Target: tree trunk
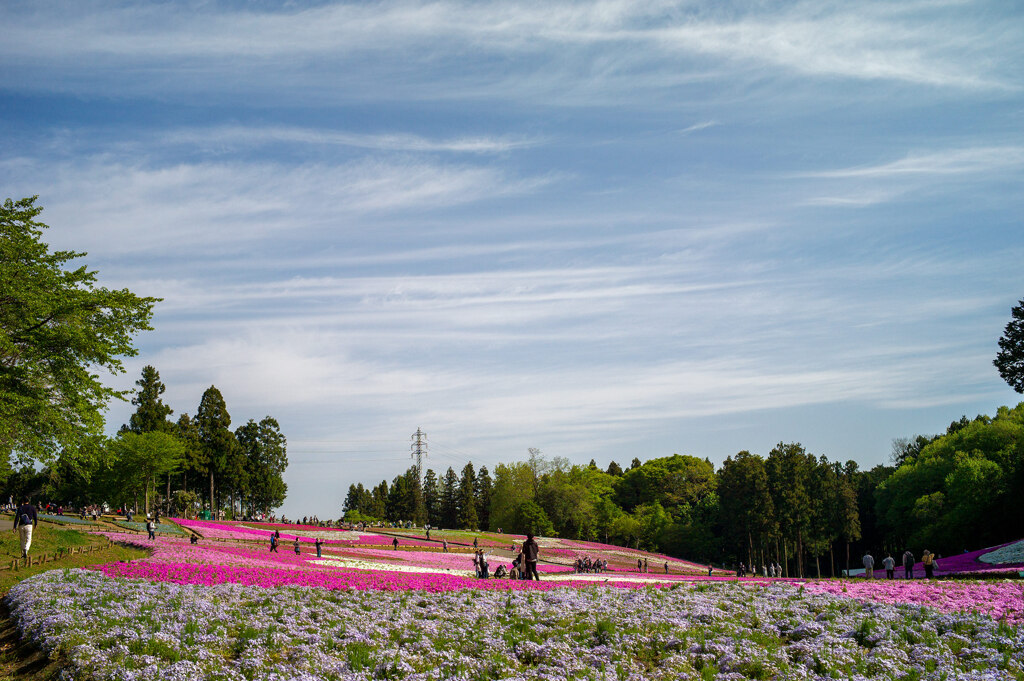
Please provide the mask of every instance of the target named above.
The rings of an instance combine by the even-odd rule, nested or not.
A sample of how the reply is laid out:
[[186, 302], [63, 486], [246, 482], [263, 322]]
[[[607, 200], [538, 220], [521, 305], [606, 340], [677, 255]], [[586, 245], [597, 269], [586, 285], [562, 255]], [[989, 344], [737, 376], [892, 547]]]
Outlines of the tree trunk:
[[798, 526], [797, 533], [797, 538], [795, 550], [796, 568], [797, 577], [802, 579], [804, 577], [802, 533], [801, 529]]
[[819, 579], [821, 578], [821, 574], [819, 556], [817, 555], [816, 554], [815, 559], [817, 578]]
[[788, 550], [788, 544], [784, 536], [782, 540], [783, 554], [783, 576], [787, 578], [789, 577]]
[[831, 576], [833, 578], [835, 578], [835, 570], [834, 547], [834, 543], [830, 541], [829, 550], [830, 554]]
[[211, 515], [214, 511], [215, 506], [214, 487], [214, 478], [212, 470], [210, 472], [210, 505]]
[[850, 576], [850, 544], [849, 539], [846, 543], [846, 575], [848, 579]]
[[753, 567], [753, 555], [754, 555], [753, 551], [752, 538], [751, 534], [748, 529], [748, 560], [747, 565]]

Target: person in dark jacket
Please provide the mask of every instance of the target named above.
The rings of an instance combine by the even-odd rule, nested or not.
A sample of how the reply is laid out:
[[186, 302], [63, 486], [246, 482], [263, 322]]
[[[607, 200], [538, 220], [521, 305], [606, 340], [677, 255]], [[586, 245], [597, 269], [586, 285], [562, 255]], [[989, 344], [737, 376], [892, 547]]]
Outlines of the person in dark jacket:
[[528, 533], [527, 538], [523, 545], [522, 553], [525, 564], [525, 571], [526, 579], [534, 579], [540, 582], [537, 566], [539, 551], [539, 547], [533, 535]]
[[14, 528], [19, 531], [22, 554], [22, 558], [26, 558], [31, 545], [33, 528], [38, 524], [38, 520], [36, 508], [31, 504], [27, 498], [23, 498], [19, 506], [16, 510], [14, 520]]

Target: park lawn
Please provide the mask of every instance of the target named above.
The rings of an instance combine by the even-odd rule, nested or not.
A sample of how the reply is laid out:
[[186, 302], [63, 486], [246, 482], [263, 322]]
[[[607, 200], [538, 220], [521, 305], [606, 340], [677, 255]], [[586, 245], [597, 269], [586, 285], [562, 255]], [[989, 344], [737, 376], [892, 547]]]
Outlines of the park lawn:
[[19, 570], [0, 570], [0, 596], [4, 595], [16, 583], [34, 574], [59, 567], [76, 567], [142, 558], [148, 554], [144, 551], [115, 544], [106, 548], [107, 539], [74, 529], [40, 521], [34, 530], [30, 553], [33, 557], [92, 546], [105, 547], [93, 553], [66, 555], [59, 560], [26, 567], [21, 559], [20, 535], [13, 527], [13, 520], [9, 517], [0, 516], [0, 567], [10, 567], [12, 561], [19, 560]]
[[[148, 552], [136, 548], [113, 544], [106, 547], [106, 540], [84, 532], [41, 521], [34, 530], [30, 555], [36, 556], [95, 545], [103, 547], [93, 553], [66, 554], [61, 559], [27, 567], [22, 562], [17, 570], [0, 570], [0, 597], [4, 596], [17, 583], [36, 574], [57, 568], [79, 568], [93, 565], [133, 560], [146, 557]], [[20, 640], [20, 634], [9, 617], [6, 608], [0, 608], [0, 681], [46, 681], [57, 677], [64, 664], [59, 660], [52, 660], [33, 646]], [[20, 540], [17, 532], [12, 529], [13, 521], [11, 517], [0, 516], [0, 565], [9, 566], [12, 560], [20, 558]]]

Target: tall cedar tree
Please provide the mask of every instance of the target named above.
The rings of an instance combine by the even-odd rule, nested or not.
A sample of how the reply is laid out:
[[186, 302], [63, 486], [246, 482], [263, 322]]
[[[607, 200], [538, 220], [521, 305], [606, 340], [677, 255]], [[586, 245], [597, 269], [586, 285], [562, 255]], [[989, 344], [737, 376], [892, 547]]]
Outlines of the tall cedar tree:
[[483, 530], [489, 530], [490, 526], [489, 522], [491, 498], [491, 491], [493, 482], [486, 466], [482, 466], [476, 478], [475, 494], [477, 514], [479, 523], [479, 527]]
[[1024, 299], [1021, 299], [1018, 305], [1011, 309], [1011, 321], [1007, 323], [1003, 335], [998, 342], [1000, 350], [993, 362], [1002, 378], [1018, 393], [1024, 393]]
[[466, 529], [478, 529], [479, 521], [476, 510], [476, 499], [475, 495], [476, 481], [475, 471], [472, 463], [467, 463], [462, 472], [459, 484], [459, 491], [458, 496], [459, 502], [458, 527]]
[[459, 479], [452, 467], [449, 467], [445, 474], [442, 485], [442, 527], [450, 529], [458, 528], [459, 524]]
[[185, 448], [182, 465], [182, 489], [188, 492], [188, 481], [189, 473], [195, 473], [197, 478], [207, 470], [208, 460], [200, 438], [199, 430], [195, 421], [186, 413], [182, 413], [175, 425], [175, 434], [182, 442]]
[[435, 472], [431, 469], [427, 469], [424, 475], [423, 487], [424, 503], [427, 515], [427, 522], [433, 526], [438, 526], [442, 523], [441, 500], [441, 489], [439, 481]]
[[15, 201], [7, 199], [0, 208], [0, 455], [5, 459], [52, 461], [59, 453], [69, 462], [85, 457], [93, 449], [83, 446], [103, 434], [103, 413], [111, 398], [125, 399], [126, 393], [104, 386], [95, 372], [101, 368], [113, 374], [123, 373], [122, 357], [137, 355], [132, 339], [137, 332], [150, 329], [152, 307], [160, 298], [140, 297], [125, 289], [113, 291], [96, 285], [97, 273], [86, 268], [64, 269], [69, 262], [86, 254], [72, 251], [51, 251], [41, 238], [46, 225], [35, 220], [43, 209], [35, 204], [36, 196]]
[[163, 403], [160, 396], [165, 392], [166, 386], [161, 382], [159, 373], [153, 366], [147, 365], [142, 369], [141, 378], [134, 383], [139, 387], [131, 401], [137, 408], [135, 412], [131, 414], [128, 424], [122, 427], [122, 431], [126, 430], [138, 434], [148, 432], [174, 432], [174, 424], [167, 419], [174, 412], [169, 406]]
[[215, 479], [223, 476], [229, 465], [237, 448], [237, 444], [234, 434], [230, 429], [231, 420], [222, 395], [214, 385], [203, 393], [197, 412], [195, 420], [206, 463], [206, 471], [209, 477], [211, 511], [216, 511]]

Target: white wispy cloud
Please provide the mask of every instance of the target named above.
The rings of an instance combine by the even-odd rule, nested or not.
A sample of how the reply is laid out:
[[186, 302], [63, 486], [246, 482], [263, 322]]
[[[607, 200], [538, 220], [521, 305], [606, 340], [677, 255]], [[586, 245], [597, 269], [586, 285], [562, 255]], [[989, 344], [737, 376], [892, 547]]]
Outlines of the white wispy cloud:
[[46, 187], [41, 204], [47, 207], [46, 219], [52, 224], [75, 225], [74, 238], [87, 250], [101, 247], [107, 253], [142, 251], [202, 251], [199, 244], [235, 245], [301, 229], [296, 238], [326, 230], [347, 230], [359, 216], [429, 211], [494, 198], [529, 194], [556, 180], [555, 176], [517, 178], [499, 168], [479, 165], [437, 163], [417, 158], [369, 158], [338, 164], [289, 164], [270, 162], [210, 162], [143, 165], [104, 157], [51, 163], [20, 158], [0, 162], [0, 176], [6, 177], [13, 194], [31, 195]]
[[889, 179], [903, 176], [960, 175], [995, 172], [1007, 169], [1024, 167], [1024, 147], [1011, 145], [1012, 146], [993, 146], [910, 153], [900, 159], [873, 165], [827, 170], [803, 174], [803, 176], [830, 179], [854, 178]]
[[180, 144], [202, 147], [215, 146], [250, 147], [276, 143], [285, 143], [324, 146], [341, 146], [380, 151], [413, 152], [435, 152], [481, 154], [498, 154], [534, 146], [540, 143], [540, 139], [501, 137], [459, 137], [447, 139], [433, 139], [406, 133], [364, 134], [315, 128], [305, 128], [286, 126], [240, 126], [234, 125], [211, 128], [170, 130], [162, 133], [157, 143]]
[[[905, 82], [953, 88], [1015, 88], [1014, 69], [1020, 57], [1020, 23], [1011, 16], [1000, 26], [971, 21], [970, 6], [915, 5], [910, 10], [879, 2], [862, 3], [804, 2], [785, 7], [753, 7], [744, 12], [704, 7], [698, 11], [688, 3], [606, 0], [595, 3], [568, 2], [500, 4], [444, 1], [391, 4], [338, 3], [278, 11], [228, 10], [204, 4], [185, 12], [177, 5], [84, 5], [76, 13], [63, 5], [33, 5], [0, 15], [9, 28], [0, 55], [40, 68], [93, 69], [89, 83], [108, 89], [152, 87], [204, 91], [228, 79], [231, 88], [254, 89], [254, 73], [288, 88], [327, 98], [326, 83], [337, 83], [335, 91], [349, 97], [367, 93], [356, 85], [369, 79], [389, 84], [376, 98], [390, 90], [427, 99], [476, 91], [491, 98], [562, 92], [569, 100], [615, 88], [664, 88], [721, 73], [768, 69], [813, 76]], [[101, 80], [102, 70], [118, 65], [151, 74], [148, 79]], [[1, 82], [28, 88], [59, 88], [68, 80], [20, 80], [12, 69]], [[460, 75], [442, 75], [439, 66], [463, 65]], [[190, 75], [187, 82], [167, 77], [174, 72]], [[360, 66], [361, 78], [349, 79], [354, 65]], [[309, 81], [310, 69], [323, 77]]]

